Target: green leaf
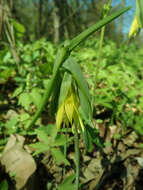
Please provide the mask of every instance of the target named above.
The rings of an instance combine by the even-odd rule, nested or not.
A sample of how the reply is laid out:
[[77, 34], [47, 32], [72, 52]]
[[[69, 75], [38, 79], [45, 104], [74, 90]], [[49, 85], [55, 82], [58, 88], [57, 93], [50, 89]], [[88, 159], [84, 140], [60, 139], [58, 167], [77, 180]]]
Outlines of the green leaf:
[[41, 94], [40, 89], [36, 88], [33, 88], [30, 94], [31, 98], [31, 99], [36, 107], [39, 108], [40, 103], [42, 98]]
[[119, 140], [121, 139], [121, 134], [117, 133], [115, 133], [113, 137], [114, 139]]
[[24, 107], [26, 109], [24, 110], [29, 110], [30, 105], [32, 102], [32, 100], [29, 94], [24, 92], [25, 93], [20, 94], [18, 102], [18, 104]]
[[18, 121], [18, 117], [16, 116], [14, 117], [8, 121], [6, 122], [5, 126], [9, 128], [10, 127], [12, 127], [16, 125]]
[[[81, 70], [79, 65], [76, 63], [74, 59], [70, 58], [68, 59], [64, 62], [63, 67], [69, 71], [70, 72], [77, 83], [80, 89], [80, 91], [81, 105], [85, 113], [89, 119], [92, 117], [92, 113], [91, 102], [90, 104], [91, 100], [89, 93], [88, 86], [84, 77]], [[87, 105], [82, 105], [85, 104]]]
[[37, 135], [40, 140], [41, 141], [45, 143], [49, 142], [48, 141], [48, 137], [47, 133], [42, 130], [36, 129], [35, 131]]
[[68, 190], [66, 189], [70, 190], [74, 190], [75, 188], [75, 184], [73, 184], [73, 180], [75, 179], [75, 174], [74, 174], [70, 176], [69, 176], [65, 179], [64, 179], [63, 183], [58, 186], [58, 190]]
[[91, 152], [93, 148], [93, 142], [92, 137], [90, 133], [90, 131], [88, 131], [88, 127], [85, 127], [85, 130], [83, 132], [83, 138], [85, 145], [86, 150], [89, 152]]
[[0, 190], [8, 190], [8, 184], [7, 180], [3, 180], [0, 184]]
[[52, 146], [61, 146], [65, 145], [66, 141], [66, 139], [65, 135], [62, 134], [58, 134], [56, 138], [55, 139], [54, 144], [53, 142]]
[[52, 148], [51, 151], [51, 153], [55, 160], [58, 165], [65, 163], [63, 164], [67, 165], [70, 165], [69, 161], [67, 160], [62, 152], [59, 148]]
[[40, 64], [39, 67], [39, 69], [43, 76], [44, 75], [46, 76], [52, 73], [52, 71], [53, 65], [49, 63], [43, 63], [45, 64]]
[[127, 7], [123, 9], [112, 14], [113, 15], [108, 16], [101, 20], [97, 23], [91, 26], [87, 29], [78, 35], [70, 41], [71, 42], [67, 44], [67, 49], [68, 47], [71, 52], [77, 45], [78, 45], [83, 41], [89, 36], [96, 31], [102, 27], [118, 17], [130, 9], [131, 9], [131, 7]]
[[30, 144], [31, 147], [37, 150], [33, 153], [33, 156], [37, 155], [41, 153], [43, 153], [49, 150], [50, 148], [48, 145], [40, 142], [32, 144]]
[[104, 141], [104, 146], [107, 147], [111, 147], [112, 145], [112, 143], [108, 141], [106, 141], [105, 143]]
[[54, 139], [55, 139], [57, 135], [57, 131], [58, 132], [55, 124], [49, 124], [47, 127], [47, 134], [50, 135], [51, 138]]
[[91, 123], [90, 122], [92, 119], [92, 115], [91, 106], [89, 102], [87, 102], [86, 98], [81, 90], [81, 89], [78, 90], [79, 94], [80, 104], [81, 107], [79, 108], [83, 109], [80, 111], [84, 112], [84, 118], [87, 123]]
[[66, 98], [68, 94], [69, 90], [71, 86], [72, 81], [72, 77], [71, 74], [70, 74], [66, 72], [65, 71], [63, 78], [60, 90], [59, 101], [58, 105], [60, 106], [64, 101]]
[[22, 36], [25, 32], [25, 27], [21, 24], [15, 20], [11, 18], [10, 17], [10, 21], [11, 21], [13, 25], [15, 30], [16, 30], [17, 37], [22, 37]]
[[57, 111], [58, 103], [58, 99], [60, 91], [60, 88], [62, 80], [60, 74], [58, 73], [56, 77], [56, 79], [53, 86], [52, 93], [52, 98], [50, 102], [50, 109], [51, 117], [54, 116], [55, 112]]
[[13, 98], [17, 96], [21, 93], [23, 92], [23, 85], [19, 86], [21, 87], [16, 88], [16, 89], [13, 94], [12, 97]]
[[20, 114], [19, 119], [19, 121], [23, 122], [28, 120], [29, 118], [30, 120], [30, 115], [27, 113], [22, 113], [24, 114]]

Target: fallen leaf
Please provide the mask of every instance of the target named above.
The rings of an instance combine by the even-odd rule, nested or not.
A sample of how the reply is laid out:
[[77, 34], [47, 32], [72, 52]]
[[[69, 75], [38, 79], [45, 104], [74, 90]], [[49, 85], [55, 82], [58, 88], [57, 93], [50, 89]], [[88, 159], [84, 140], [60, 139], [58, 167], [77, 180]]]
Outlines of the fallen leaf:
[[25, 138], [19, 135], [11, 135], [5, 148], [0, 160], [2, 165], [5, 166], [6, 172], [11, 176], [12, 176], [16, 183], [16, 189], [18, 190], [24, 187], [26, 184], [30, 176], [34, 173], [36, 169], [36, 165], [34, 160], [30, 154], [24, 150], [23, 146]]

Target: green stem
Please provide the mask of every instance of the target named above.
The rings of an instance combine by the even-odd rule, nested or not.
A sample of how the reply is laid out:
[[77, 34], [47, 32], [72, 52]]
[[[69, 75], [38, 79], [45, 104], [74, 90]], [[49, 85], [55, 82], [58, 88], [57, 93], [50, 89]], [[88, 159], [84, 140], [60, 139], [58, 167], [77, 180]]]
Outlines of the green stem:
[[[100, 70], [100, 66], [102, 54], [103, 43], [105, 32], [105, 27], [106, 26], [102, 27], [100, 37], [99, 51], [97, 63], [95, 76], [95, 80], [94, 85], [93, 92], [95, 95], [96, 88], [97, 90], [98, 79], [98, 75]], [[106, 18], [110, 10], [111, 5], [112, 1], [113, 0], [109, 0], [106, 7], [107, 11], [106, 12], [103, 16], [103, 18]], [[93, 96], [93, 100], [92, 104], [93, 102], [92, 106], [93, 104], [94, 106], [95, 96]]]
[[79, 183], [80, 169], [80, 153], [79, 146], [78, 131], [77, 126], [75, 126], [74, 142], [75, 150], [76, 164], [76, 177], [75, 186], [75, 190], [78, 190], [79, 188]]
[[101, 30], [100, 40], [99, 51], [98, 57], [96, 70], [95, 77], [95, 81], [94, 85], [95, 83], [94, 88], [94, 92], [96, 90], [98, 82], [98, 74], [100, 69], [100, 65], [102, 53], [103, 42], [104, 38], [105, 30], [105, 25]]
[[[68, 136], [67, 131], [68, 133], [67, 128], [65, 125], [65, 122], [63, 127], [65, 128], [65, 136], [66, 138], [64, 146], [64, 155], [66, 159], [67, 155], [67, 141], [68, 137], [67, 134]], [[64, 164], [63, 172], [63, 176], [65, 176], [66, 169]]]

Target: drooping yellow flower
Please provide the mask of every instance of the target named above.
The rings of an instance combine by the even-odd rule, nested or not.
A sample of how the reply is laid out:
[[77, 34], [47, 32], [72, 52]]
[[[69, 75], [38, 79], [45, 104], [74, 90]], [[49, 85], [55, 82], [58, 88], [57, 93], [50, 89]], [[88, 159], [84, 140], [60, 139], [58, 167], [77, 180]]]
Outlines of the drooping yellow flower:
[[134, 37], [136, 36], [140, 28], [140, 24], [136, 16], [135, 16], [133, 20], [129, 34], [129, 38]]
[[[80, 124], [81, 129], [84, 131], [84, 126], [78, 110], [79, 104], [78, 96], [77, 95], [73, 89], [71, 88], [69, 91], [67, 96], [61, 105], [59, 106], [56, 117], [56, 124], [58, 131], [61, 127], [62, 122], [65, 122], [67, 126], [69, 122], [71, 125], [72, 126]], [[73, 130], [74, 132], [74, 128], [73, 126]]]

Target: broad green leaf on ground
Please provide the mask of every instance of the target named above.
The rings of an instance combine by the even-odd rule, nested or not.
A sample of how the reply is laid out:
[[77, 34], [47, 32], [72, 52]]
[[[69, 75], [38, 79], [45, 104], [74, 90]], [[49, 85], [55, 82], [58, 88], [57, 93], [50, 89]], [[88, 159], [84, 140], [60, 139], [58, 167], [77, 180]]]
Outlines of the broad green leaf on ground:
[[47, 143], [49, 138], [48, 137], [47, 133], [46, 132], [42, 130], [36, 129], [35, 131], [37, 135], [37, 136], [41, 142]]
[[5, 123], [6, 133], [8, 134], [12, 134], [17, 132], [17, 126], [16, 126], [19, 120], [17, 115], [16, 117], [14, 117], [9, 120]]
[[69, 176], [65, 179], [64, 179], [63, 183], [58, 186], [58, 190], [66, 190], [66, 189], [70, 190], [74, 190], [75, 188], [75, 184], [73, 182], [75, 178], [75, 174], [72, 174], [74, 175]]
[[36, 107], [37, 107], [37, 110], [39, 108], [42, 96], [41, 97], [41, 92], [39, 88], [33, 88], [30, 94], [31, 98], [31, 99]]
[[16, 88], [12, 96], [12, 98], [16, 97], [17, 96], [21, 93], [23, 92], [23, 85], [21, 85], [17, 88]]
[[[66, 136], [62, 134], [58, 134], [56, 138], [55, 139], [54, 144], [53, 142], [52, 146], [61, 146], [65, 145], [65, 144], [67, 140], [66, 141]], [[69, 139], [68, 140], [69, 142]]]
[[8, 190], [8, 184], [7, 180], [3, 180], [0, 184], [0, 190]]
[[52, 148], [51, 151], [51, 153], [55, 160], [58, 165], [62, 164], [69, 165], [70, 165], [69, 161], [67, 160], [62, 152], [59, 148]]
[[28, 111], [31, 103], [32, 103], [32, 100], [29, 94], [30, 93], [23, 92], [25, 93], [20, 94], [18, 102], [18, 104], [24, 107], [24, 109]]
[[35, 149], [35, 153], [34, 151], [33, 156], [43, 153], [51, 149], [50, 148], [48, 145], [49, 144], [45, 144], [41, 142], [36, 142], [38, 143], [30, 144], [31, 147]]

